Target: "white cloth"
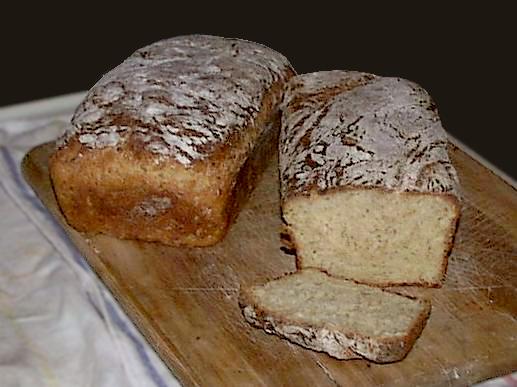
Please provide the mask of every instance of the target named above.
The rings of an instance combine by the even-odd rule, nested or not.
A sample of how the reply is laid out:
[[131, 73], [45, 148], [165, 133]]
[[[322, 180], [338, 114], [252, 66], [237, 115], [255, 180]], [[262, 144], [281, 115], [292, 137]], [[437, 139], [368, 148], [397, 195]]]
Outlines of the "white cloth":
[[57, 224], [23, 180], [19, 166], [23, 155], [35, 145], [55, 139], [69, 120], [70, 112], [64, 116], [33, 120], [0, 122], [0, 386], [164, 386], [179, 386], [178, 382], [142, 337]]
[[[31, 110], [40, 116], [36, 119], [13, 119], [10, 111], [10, 121], [0, 121], [0, 387], [51, 386], [97, 387], [136, 386], [180, 386], [177, 381], [136, 329], [86, 263], [57, 223], [42, 205], [24, 181], [20, 172], [20, 163], [26, 152], [36, 145], [53, 140], [62, 132], [80, 95], [75, 95], [70, 98], [58, 98], [31, 106]], [[478, 387], [505, 387], [517, 385], [517, 373], [481, 383]], [[45, 113], [49, 106], [54, 113]]]

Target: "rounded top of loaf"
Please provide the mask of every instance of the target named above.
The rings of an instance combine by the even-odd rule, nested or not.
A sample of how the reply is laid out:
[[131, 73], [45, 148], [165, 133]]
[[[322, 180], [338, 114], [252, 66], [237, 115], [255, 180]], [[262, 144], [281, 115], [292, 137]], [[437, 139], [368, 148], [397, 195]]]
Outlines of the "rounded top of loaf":
[[420, 86], [405, 79], [379, 76], [362, 72], [334, 70], [299, 75], [291, 78], [287, 85], [283, 103], [282, 129], [280, 139], [280, 169], [282, 180], [282, 198], [295, 194], [307, 194], [314, 189], [321, 192], [338, 188], [377, 188], [401, 192], [444, 193], [459, 195], [457, 175], [449, 159], [447, 151], [447, 135], [443, 128], [435, 105], [428, 93]]
[[214, 148], [229, 139], [233, 132], [252, 124], [260, 109], [263, 97], [273, 83], [286, 78], [293, 70], [285, 57], [272, 49], [256, 43], [242, 40], [203, 35], [187, 35], [159, 41], [138, 50], [118, 66], [106, 74], [90, 89], [85, 98], [77, 108], [72, 119], [72, 126], [59, 142], [62, 147], [70, 138], [76, 137], [81, 144], [89, 148], [101, 148], [117, 146], [129, 140], [148, 153], [171, 157], [186, 166], [211, 154]]

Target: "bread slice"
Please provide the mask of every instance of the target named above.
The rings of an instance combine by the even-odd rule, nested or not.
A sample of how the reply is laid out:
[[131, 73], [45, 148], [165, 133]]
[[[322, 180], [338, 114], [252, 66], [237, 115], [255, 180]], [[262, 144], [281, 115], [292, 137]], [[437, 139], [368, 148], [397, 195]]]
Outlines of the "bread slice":
[[239, 302], [245, 318], [250, 324], [264, 329], [267, 333], [275, 334], [292, 342], [313, 350], [327, 353], [331, 356], [340, 359], [364, 358], [378, 363], [383, 363], [399, 361], [406, 356], [421, 333], [430, 314], [431, 306], [430, 301], [411, 298], [378, 288], [330, 277], [324, 273], [314, 269], [306, 269], [269, 282], [263, 285], [255, 286], [241, 290]]
[[285, 84], [294, 72], [285, 56], [259, 44], [242, 40], [202, 35], [187, 35], [160, 41], [138, 50], [94, 85], [76, 110], [69, 129], [57, 144], [57, 149], [50, 160], [50, 174], [58, 202], [68, 222], [79, 231], [106, 234], [121, 238], [145, 240], [180, 246], [204, 246], [213, 245], [223, 239], [271, 157], [276, 154], [279, 129], [279, 104], [282, 98]]
[[299, 268], [316, 267], [334, 275], [364, 283], [382, 286], [409, 284], [437, 287], [443, 281], [460, 211], [458, 178], [447, 154], [447, 136], [441, 125], [435, 105], [426, 91], [412, 82], [398, 78], [387, 78], [364, 73], [344, 71], [329, 71], [296, 76], [288, 83], [283, 110], [279, 153], [283, 218], [296, 250]]

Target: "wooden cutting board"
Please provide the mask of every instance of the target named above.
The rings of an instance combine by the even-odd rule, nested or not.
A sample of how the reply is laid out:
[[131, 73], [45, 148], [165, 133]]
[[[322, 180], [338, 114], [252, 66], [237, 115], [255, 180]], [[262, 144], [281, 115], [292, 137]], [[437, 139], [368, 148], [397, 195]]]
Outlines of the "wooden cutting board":
[[249, 202], [243, 210], [224, 242], [212, 248], [179, 249], [157, 244], [118, 240], [107, 236], [89, 236], [78, 233], [66, 225], [57, 207], [48, 176], [47, 161], [53, 146], [45, 145], [33, 149], [22, 162], [26, 179], [49, 210], [60, 222], [101, 279], [111, 290], [124, 309], [172, 371], [184, 385], [223, 386], [341, 386], [466, 385], [488, 378], [507, 374], [517, 369], [517, 191], [458, 148], [451, 145], [450, 153], [464, 189], [464, 207], [455, 246], [450, 259], [446, 284], [440, 289], [397, 288], [402, 292], [430, 297], [433, 307], [432, 314], [420, 338], [406, 359], [398, 363], [379, 365], [362, 360], [340, 361], [323, 354], [307, 350], [251, 327], [242, 318], [237, 302], [239, 285], [257, 283], [295, 269], [294, 258], [281, 250], [278, 185], [276, 162], [272, 162]]

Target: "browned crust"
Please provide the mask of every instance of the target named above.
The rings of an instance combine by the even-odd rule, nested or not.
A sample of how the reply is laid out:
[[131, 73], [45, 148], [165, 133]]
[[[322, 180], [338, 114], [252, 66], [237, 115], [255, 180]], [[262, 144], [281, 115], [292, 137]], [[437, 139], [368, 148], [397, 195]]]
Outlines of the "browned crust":
[[[418, 281], [412, 282], [393, 282], [389, 281], [381, 282], [377, 282], [359, 281], [354, 278], [344, 277], [332, 274], [332, 276], [376, 287], [409, 286], [418, 286], [432, 288], [441, 288], [446, 278], [448, 259], [454, 245], [454, 241], [461, 213], [461, 204], [459, 198], [455, 195], [444, 193], [429, 193], [409, 191], [400, 194], [409, 195], [436, 195], [448, 201], [453, 205], [456, 215], [450, 225], [447, 237], [448, 242], [444, 245], [443, 256], [440, 271], [441, 275], [437, 282]], [[282, 214], [282, 218], [284, 225], [284, 233], [288, 235], [290, 240], [289, 244], [290, 248], [294, 250], [296, 258], [296, 267], [300, 269], [313, 267], [303, 265], [303, 258], [295, 238], [294, 234], [284, 216], [283, 213], [284, 206], [287, 200], [296, 200], [310, 196], [312, 192], [305, 192], [299, 194], [289, 195], [281, 204]], [[358, 190], [362, 191], [370, 189], [378, 190], [389, 193], [396, 191], [374, 187], [370, 188], [352, 187], [339, 187], [322, 191], [317, 191], [317, 195], [325, 195], [345, 191]], [[331, 274], [321, 268], [315, 267], [314, 268], [324, 272], [330, 275]]]
[[[254, 126], [237, 131], [208, 158], [191, 166], [189, 171], [171, 157], [160, 157], [144, 150], [131, 140], [118, 148], [92, 149], [79, 143], [78, 138], [71, 138], [65, 147], [56, 151], [50, 158], [49, 166], [51, 179], [58, 203], [68, 223], [80, 232], [103, 233], [123, 239], [136, 239], [159, 242], [176, 246], [210, 246], [222, 240], [255, 186], [275, 149], [279, 130], [278, 123], [278, 104], [283, 93], [283, 85], [295, 72], [288, 67], [280, 80], [274, 83], [265, 94]], [[182, 191], [174, 186], [174, 180], [161, 179], [159, 189], [151, 178], [163, 173], [173, 175], [175, 171], [190, 172], [210, 183], [200, 192], [195, 192], [186, 187]], [[91, 168], [98, 168], [98, 173], [114, 164], [131, 164], [140, 166], [143, 172], [125, 172], [122, 183], [103, 187]], [[134, 213], [134, 207], [152, 197], [166, 198], [172, 205], [156, 216]], [[85, 181], [80, 171], [87, 171], [93, 176], [89, 181]], [[270, 124], [274, 127], [265, 130]]]
[[[307, 338], [301, 338], [299, 343], [291, 340], [278, 331], [287, 326], [297, 326], [304, 329], [315, 331], [325, 329], [332, 331], [334, 336], [339, 344], [344, 345], [338, 338], [339, 335], [366, 343], [371, 342], [375, 342], [380, 349], [377, 350], [378, 354], [370, 353], [371, 354], [358, 353], [357, 350], [349, 346], [342, 346], [343, 356], [336, 357], [327, 352], [329, 356], [342, 360], [363, 359], [382, 364], [395, 362], [404, 359], [411, 350], [424, 328], [430, 315], [432, 306], [429, 300], [410, 296], [386, 289], [380, 289], [381, 291], [414, 300], [419, 301], [423, 306], [422, 310], [414, 320], [414, 322], [406, 335], [398, 337], [382, 337], [374, 338], [367, 336], [357, 334], [353, 332], [341, 332], [337, 329], [325, 326], [325, 324], [317, 325], [305, 324], [302, 322], [282, 316], [266, 308], [261, 307], [252, 294], [252, 287], [241, 288], [238, 301], [239, 305], [243, 312], [246, 307], [251, 307], [255, 313], [256, 321], [245, 320], [256, 327], [264, 329], [267, 333], [276, 335], [283, 338], [310, 349], [315, 350], [307, 340]], [[291, 275], [300, 275], [301, 271], [285, 274], [270, 281], [271, 282], [280, 280], [285, 277]], [[326, 352], [324, 348], [321, 352]]]
[[[393, 168], [391, 157], [380, 150], [381, 158], [387, 157], [388, 165], [381, 167], [374, 163], [369, 167], [369, 160], [360, 168], [365, 174], [364, 179], [357, 176], [352, 180], [347, 179], [347, 169], [357, 163], [351, 159], [343, 159], [339, 168], [335, 169], [332, 178], [325, 176], [331, 171], [322, 167], [325, 163], [325, 151], [330, 141], [354, 148], [358, 151], [364, 152], [363, 137], [368, 135], [351, 128], [350, 124], [345, 133], [337, 134], [338, 124], [336, 117], [326, 117], [331, 107], [341, 102], [332, 100], [336, 95], [349, 96], [352, 90], [374, 84], [384, 84], [395, 89], [409, 87], [413, 96], [420, 95], [411, 102], [405, 101], [409, 105], [417, 103], [417, 108], [430, 113], [426, 120], [440, 122], [435, 103], [424, 89], [413, 82], [399, 78], [381, 77], [363, 72], [334, 70], [317, 72], [298, 76], [292, 79], [288, 84], [283, 107], [283, 113], [287, 118], [282, 132], [281, 157], [282, 196], [286, 199], [290, 194], [297, 193], [307, 194], [317, 190], [327, 190], [329, 186], [340, 189], [357, 185], [382, 189], [386, 184], [379, 174], [371, 174], [378, 168]], [[457, 180], [449, 158], [442, 154], [435, 160], [422, 160], [414, 184], [402, 181], [400, 173], [407, 173], [399, 170], [394, 178], [408, 190], [455, 192], [457, 188]], [[369, 101], [371, 95], [381, 96], [388, 105], [393, 102], [394, 93], [380, 93], [374, 88], [362, 97], [356, 97], [356, 102], [362, 102], [356, 108], [356, 112], [362, 116], [377, 112], [371, 112]], [[427, 172], [433, 171], [435, 165], [445, 164], [447, 172], [443, 181], [439, 181], [440, 188], [423, 186]], [[445, 147], [447, 143], [445, 132], [441, 126], [438, 131], [424, 131], [424, 140], [446, 152]], [[416, 135], [421, 141], [419, 126], [408, 125], [414, 129], [407, 131], [390, 124], [394, 142], [405, 141]], [[410, 166], [424, 154], [427, 147], [415, 154], [409, 153], [405, 156]], [[305, 153], [304, 160], [294, 158], [293, 151]], [[312, 157], [313, 153], [319, 155], [317, 163]], [[308, 173], [312, 178], [302, 177]], [[284, 151], [286, 145], [292, 149]], [[321, 127], [322, 119], [327, 122]], [[312, 148], [317, 144], [320, 149]], [[332, 123], [326, 119], [336, 121]]]

